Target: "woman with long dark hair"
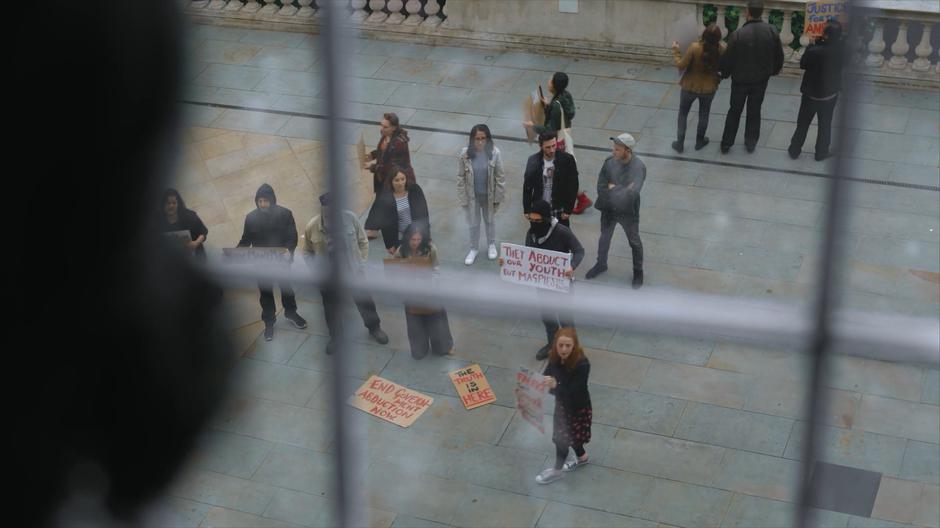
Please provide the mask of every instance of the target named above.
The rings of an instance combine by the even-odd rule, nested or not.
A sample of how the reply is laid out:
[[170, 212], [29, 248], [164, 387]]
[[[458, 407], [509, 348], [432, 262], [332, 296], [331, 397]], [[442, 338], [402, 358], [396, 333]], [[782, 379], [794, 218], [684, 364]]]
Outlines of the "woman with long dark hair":
[[177, 190], [169, 188], [163, 192], [160, 211], [157, 215], [157, 221], [160, 232], [167, 233], [182, 231], [188, 231], [190, 240], [185, 246], [192, 251], [198, 258], [206, 259], [206, 253], [203, 246], [208, 234], [208, 230], [197, 214], [193, 211], [187, 208], [183, 199]]
[[487, 256], [491, 260], [498, 258], [495, 233], [495, 214], [505, 195], [505, 179], [500, 151], [494, 144], [490, 130], [486, 124], [478, 124], [471, 129], [468, 146], [461, 151], [458, 161], [457, 185], [458, 201], [463, 208], [469, 225], [469, 251], [464, 261], [467, 266], [472, 265], [477, 256], [481, 221], [485, 224], [486, 237], [488, 246]]
[[[549, 357], [548, 364], [543, 372], [544, 379], [555, 398], [552, 440], [556, 447], [556, 458], [554, 466], [541, 472], [535, 479], [538, 484], [547, 484], [562, 477], [564, 472], [571, 471], [587, 463], [589, 458], [583, 446], [591, 441], [592, 408], [588, 386], [588, 379], [590, 372], [590, 364], [580, 344], [576, 330], [572, 327], [559, 328], [556, 333]], [[569, 457], [569, 448], [573, 449], [575, 457]]]
[[[370, 159], [363, 167], [373, 173], [373, 185], [377, 200], [388, 180], [396, 174], [395, 168], [402, 170], [411, 184], [415, 182], [415, 177], [410, 158], [409, 145], [410, 139], [407, 132], [401, 125], [396, 113], [385, 113], [379, 124], [381, 135], [377, 148], [370, 153]], [[373, 214], [375, 202], [372, 210], [368, 216], [364, 227], [369, 233], [369, 238], [377, 238], [376, 230], [382, 229]]]
[[[570, 80], [565, 72], [555, 72], [548, 83], [548, 88], [552, 96], [550, 99], [543, 96], [542, 103], [545, 108], [545, 120], [543, 124], [536, 124], [531, 121], [523, 122], [524, 127], [533, 129], [536, 136], [544, 131], [557, 132], [562, 129], [563, 117], [565, 127], [570, 128], [575, 115], [575, 105], [572, 95], [566, 90]], [[565, 150], [561, 145], [558, 150]]]
[[405, 230], [414, 222], [422, 221], [429, 225], [429, 212], [427, 202], [422, 189], [413, 180], [409, 180], [406, 175], [406, 169], [393, 166], [390, 171], [394, 175], [386, 180], [382, 191], [377, 198], [370, 215], [374, 217], [374, 225], [381, 230], [385, 245], [390, 254], [394, 254], [402, 243]]
[[[446, 311], [441, 307], [426, 307], [407, 305], [405, 307], [407, 332], [413, 359], [422, 359], [430, 353], [439, 356], [452, 355], [453, 339]], [[438, 268], [438, 252], [431, 240], [429, 226], [424, 220], [411, 223], [403, 234], [402, 242], [393, 257], [403, 259], [411, 259], [422, 262], [432, 272]]]
[[671, 48], [673, 53], [676, 66], [683, 73], [679, 83], [681, 87], [677, 135], [677, 140], [672, 143], [672, 148], [679, 153], [683, 153], [688, 114], [694, 101], [699, 100], [699, 118], [696, 136], [695, 150], [700, 150], [708, 144], [710, 139], [704, 135], [707, 129], [711, 104], [720, 82], [719, 67], [719, 60], [725, 49], [720, 28], [712, 22], [703, 32], [700, 40], [689, 45], [684, 55], [680, 55], [678, 42], [674, 41]]

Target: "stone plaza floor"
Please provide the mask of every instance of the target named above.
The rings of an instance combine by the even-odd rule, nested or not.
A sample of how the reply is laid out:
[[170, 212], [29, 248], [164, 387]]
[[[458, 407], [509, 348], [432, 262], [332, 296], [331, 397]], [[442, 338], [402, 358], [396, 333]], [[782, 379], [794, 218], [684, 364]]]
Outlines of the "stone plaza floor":
[[[457, 352], [453, 358], [411, 359], [400, 303], [378, 304], [389, 345], [377, 346], [350, 312], [356, 385], [373, 373], [434, 397], [434, 405], [407, 430], [355, 411], [368, 450], [357, 477], [367, 499], [369, 525], [401, 527], [475, 526], [792, 527], [808, 362], [800, 352], [706, 339], [648, 335], [579, 323], [578, 330], [592, 365], [593, 439], [587, 446], [591, 464], [546, 487], [534, 483], [534, 476], [554, 459], [552, 441], [520, 418], [514, 407], [514, 375], [519, 366], [540, 367], [533, 354], [545, 341], [537, 310], [516, 319], [480, 317], [449, 311]], [[830, 164], [813, 161], [814, 125], [801, 158], [791, 161], [786, 152], [799, 104], [799, 77], [774, 77], [765, 98], [760, 144], [752, 155], [739, 143], [725, 156], [717, 151], [730, 89], [723, 83], [713, 103], [707, 148], [678, 155], [671, 150], [679, 99], [674, 67], [358, 39], [349, 55], [351, 116], [346, 145], [363, 135], [368, 149], [376, 144], [382, 112], [396, 111], [410, 133], [413, 166], [430, 204], [433, 234], [445, 268], [465, 270], [466, 226], [455, 196], [456, 155], [474, 124], [487, 123], [495, 134], [507, 171], [507, 199], [497, 216], [497, 238], [520, 244], [526, 229], [520, 201], [524, 163], [537, 147], [526, 144], [520, 122], [522, 98], [556, 71], [567, 71], [577, 108], [573, 129], [582, 188], [591, 196], [612, 136], [627, 131], [638, 137], [637, 154], [647, 165], [640, 228], [645, 248], [646, 286], [808, 304], [817, 270]], [[147, 517], [154, 526], [332, 526], [333, 456], [327, 332], [318, 293], [300, 288], [298, 301], [310, 327], [298, 332], [279, 318], [274, 341], [264, 342], [256, 290], [230, 291], [226, 296], [237, 357], [230, 399], [210, 426], [186, 469]], [[316, 35], [195, 25], [186, 40], [189, 60], [182, 106], [186, 120], [177, 189], [209, 227], [210, 260], [237, 243], [259, 184], [272, 183], [280, 204], [293, 210], [299, 233], [318, 209], [316, 198], [324, 189], [325, 112]], [[839, 238], [845, 253], [842, 302], [848, 308], [940, 319], [940, 93], [862, 86], [857, 101], [839, 101], [859, 117], [847, 134], [852, 177], [850, 226]], [[830, 404], [820, 465], [850, 496], [819, 504], [818, 524], [835, 527], [940, 527], [940, 384], [937, 365], [912, 365], [838, 356], [826, 383]], [[499, 401], [465, 412], [446, 373], [472, 363], [482, 365]], [[611, 248], [610, 271], [596, 279], [630, 296], [631, 255], [620, 231]], [[581, 280], [596, 256], [599, 213], [592, 209], [571, 221], [588, 254], [575, 276]], [[469, 273], [495, 273], [498, 267], [482, 255]], [[380, 240], [372, 242], [371, 260], [380, 261], [386, 253]], [[361, 213], [370, 197], [359, 193], [353, 204]]]

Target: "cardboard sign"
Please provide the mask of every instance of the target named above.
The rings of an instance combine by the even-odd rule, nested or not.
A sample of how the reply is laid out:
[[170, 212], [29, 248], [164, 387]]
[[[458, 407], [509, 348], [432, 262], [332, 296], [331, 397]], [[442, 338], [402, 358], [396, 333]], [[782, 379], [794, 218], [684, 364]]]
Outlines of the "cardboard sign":
[[501, 243], [501, 254], [503, 258], [503, 263], [500, 269], [500, 276], [504, 281], [533, 286], [539, 288], [562, 292], [569, 292], [571, 279], [565, 276], [565, 272], [571, 267], [571, 254], [522, 246], [508, 243]]
[[847, 17], [846, 4], [845, 0], [810, 0], [806, 2], [803, 32], [807, 37], [818, 37], [822, 35], [827, 22], [831, 19], [838, 19], [844, 26], [847, 22]]
[[257, 264], [274, 263], [282, 264], [290, 262], [290, 252], [287, 248], [263, 247], [236, 247], [234, 248], [223, 248], [223, 255], [227, 261], [240, 264], [245, 263]]
[[[423, 278], [426, 280], [431, 280], [430, 271], [432, 267], [431, 262], [429, 257], [409, 257], [407, 258], [387, 258], [383, 259], [383, 264], [389, 268], [393, 273], [396, 268], [415, 272], [424, 271], [429, 274], [425, 277], [419, 274], [405, 277], [397, 277], [393, 280], [399, 281], [404, 279], [419, 280]], [[408, 313], [416, 315], [428, 315], [442, 312], [442, 307], [422, 306], [406, 304], [405, 306]]]
[[[522, 113], [523, 121], [530, 121], [537, 125], [542, 125], [545, 120], [545, 111], [538, 91], [534, 91], [525, 97], [522, 107]], [[536, 135], [532, 128], [527, 128], [526, 131], [528, 144], [531, 144], [534, 140]]]
[[517, 384], [515, 391], [516, 399], [516, 407], [523, 419], [532, 425], [542, 433], [545, 432], [543, 421], [543, 400], [548, 391], [548, 387], [541, 373], [521, 366], [516, 378]]
[[465, 408], [470, 410], [496, 401], [496, 397], [479, 365], [475, 364], [449, 373], [451, 379]]
[[165, 237], [169, 240], [171, 244], [181, 246], [185, 248], [188, 243], [192, 241], [191, 234], [189, 230], [179, 230], [175, 231], [171, 231], [163, 233]]
[[365, 165], [369, 160], [369, 158], [366, 151], [363, 134], [361, 132], [359, 139], [356, 145], [357, 158], [359, 163], [358, 167], [361, 171]]
[[372, 376], [346, 401], [349, 405], [402, 427], [409, 427], [428, 409], [433, 402], [433, 398], [372, 374]]

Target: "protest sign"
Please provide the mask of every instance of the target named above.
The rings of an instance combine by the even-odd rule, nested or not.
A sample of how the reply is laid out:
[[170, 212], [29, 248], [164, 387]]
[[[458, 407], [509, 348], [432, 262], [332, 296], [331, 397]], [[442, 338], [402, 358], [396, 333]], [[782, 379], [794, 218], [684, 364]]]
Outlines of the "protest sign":
[[517, 385], [515, 390], [516, 400], [516, 408], [524, 420], [528, 422], [544, 434], [543, 413], [543, 400], [548, 388], [543, 376], [538, 372], [521, 366], [516, 377]]
[[522, 246], [508, 243], [501, 243], [502, 264], [500, 268], [500, 277], [506, 281], [561, 292], [569, 292], [571, 279], [564, 274], [571, 266], [571, 254]]
[[273, 263], [282, 264], [290, 262], [290, 252], [287, 248], [269, 247], [236, 247], [234, 248], [223, 248], [223, 255], [228, 262], [241, 264], [245, 263], [258, 264]]
[[489, 384], [479, 365], [475, 364], [449, 373], [451, 379], [465, 408], [470, 410], [496, 401], [496, 397]]
[[349, 405], [402, 427], [409, 427], [428, 409], [433, 402], [433, 398], [372, 374], [372, 376], [346, 401]]
[[[541, 86], [538, 91], [533, 91], [525, 97], [522, 107], [522, 121], [530, 121], [537, 125], [542, 125], [545, 120], [545, 113], [543, 104], [540, 96]], [[536, 135], [532, 128], [527, 128], [526, 131], [528, 143], [532, 143]]]
[[173, 245], [181, 246], [185, 248], [188, 243], [192, 241], [191, 234], [189, 230], [178, 230], [174, 231], [164, 232], [164, 235], [169, 242]]
[[805, 16], [804, 21], [803, 34], [808, 37], [818, 37], [822, 35], [826, 24], [830, 19], [838, 19], [844, 26], [847, 22], [847, 17], [846, 4], [845, 0], [808, 0], [805, 6]]
[[[389, 275], [397, 282], [404, 280], [427, 280], [432, 279], [430, 273], [432, 269], [431, 262], [429, 257], [410, 257], [406, 258], [387, 258], [383, 259], [383, 263], [390, 272]], [[415, 315], [426, 315], [435, 314], [441, 312], [444, 308], [437, 306], [422, 306], [405, 304], [407, 313]], [[405, 272], [411, 272], [411, 275], [400, 274], [396, 275], [395, 270], [401, 270]]]
[[359, 169], [362, 170], [367, 162], [370, 160], [366, 152], [363, 134], [360, 132], [360, 136], [356, 145], [357, 158], [359, 163]]

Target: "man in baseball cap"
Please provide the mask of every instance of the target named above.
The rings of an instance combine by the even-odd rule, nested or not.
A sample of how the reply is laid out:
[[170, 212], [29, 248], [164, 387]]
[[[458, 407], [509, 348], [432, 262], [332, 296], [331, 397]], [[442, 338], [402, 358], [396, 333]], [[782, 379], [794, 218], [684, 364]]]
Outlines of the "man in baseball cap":
[[592, 279], [606, 271], [609, 248], [615, 227], [619, 224], [625, 231], [632, 253], [634, 274], [632, 284], [635, 289], [643, 285], [643, 249], [638, 227], [639, 219], [640, 193], [646, 177], [646, 166], [633, 152], [633, 147], [637, 144], [635, 139], [630, 133], [623, 133], [615, 137], [610, 138], [613, 142], [612, 155], [605, 160], [598, 177], [597, 188], [598, 197], [594, 207], [601, 211], [601, 230], [598, 246], [597, 262], [586, 274], [586, 279]]

